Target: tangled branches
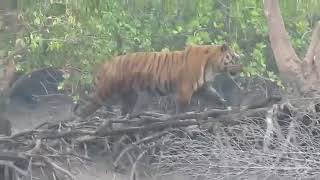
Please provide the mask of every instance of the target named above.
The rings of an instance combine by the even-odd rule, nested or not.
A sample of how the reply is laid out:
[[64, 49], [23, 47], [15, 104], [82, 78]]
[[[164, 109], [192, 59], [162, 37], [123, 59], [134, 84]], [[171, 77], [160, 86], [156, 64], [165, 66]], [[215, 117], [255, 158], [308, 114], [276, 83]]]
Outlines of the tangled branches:
[[[102, 119], [97, 117], [87, 120], [71, 119], [55, 123], [46, 122], [31, 130], [28, 130], [14, 134], [9, 137], [0, 137], [0, 145], [2, 150], [0, 154], [0, 165], [4, 166], [11, 169], [14, 176], [22, 176], [28, 179], [32, 178], [32, 168], [46, 169], [46, 175], [56, 178], [60, 175], [66, 176], [70, 179], [76, 179], [70, 171], [72, 165], [76, 160], [82, 164], [89, 160], [88, 153], [92, 144], [98, 144], [103, 146], [102, 151], [106, 151], [121, 152], [115, 158], [114, 164], [117, 169], [120, 160], [123, 163], [122, 156], [136, 147], [156, 141], [168, 132], [166, 129], [173, 129], [179, 127], [185, 127], [193, 125], [199, 125], [199, 123], [195, 118], [209, 115], [213, 116], [228, 112], [223, 110], [215, 110], [201, 114], [195, 113], [183, 114], [176, 116], [171, 116], [153, 113], [146, 113], [142, 114], [138, 117], [130, 118], [115, 117], [114, 119]], [[131, 145], [122, 149], [121, 144], [126, 144], [131, 143]], [[17, 162], [22, 162], [22, 168], [16, 165]]]
[[[117, 116], [106, 118], [94, 117], [88, 120], [72, 119], [55, 123], [45, 123], [31, 130], [0, 138], [0, 146], [9, 151], [0, 153], [0, 164], [15, 170], [16, 174], [26, 177], [30, 177], [34, 168], [46, 169], [47, 175], [56, 177], [63, 176], [69, 179], [77, 179], [73, 176], [71, 165], [77, 162], [84, 164], [89, 160], [89, 152], [93, 150], [95, 154], [111, 154], [113, 158], [113, 167], [116, 172], [129, 174], [131, 179], [134, 179], [146, 170], [154, 175], [161, 175], [174, 172], [186, 174], [195, 178], [212, 179], [221, 179], [228, 177], [235, 179], [247, 178], [252, 176], [265, 177], [272, 175], [291, 177], [316, 177], [319, 173], [320, 155], [318, 151], [320, 145], [319, 140], [320, 131], [319, 118], [319, 104], [304, 107], [296, 106], [289, 103], [276, 104], [271, 107], [254, 109], [228, 110], [213, 109], [203, 112], [193, 112], [172, 116], [150, 112], [141, 114], [135, 117], [121, 117]], [[17, 155], [8, 160], [8, 153], [14, 151]], [[17, 162], [17, 157], [23, 165], [12, 164], [8, 162]]]
[[[77, 179], [70, 172], [63, 167], [65, 164], [69, 170], [73, 162], [78, 161], [81, 163], [89, 159], [80, 155], [74, 147], [73, 143], [66, 139], [63, 138], [50, 141], [40, 137], [49, 132], [38, 130], [32, 130], [28, 131], [22, 132], [13, 135], [9, 137], [1, 137], [0, 140], [1, 151], [0, 152], [0, 177], [6, 179], [16, 179], [17, 177], [21, 177], [27, 180], [33, 179], [32, 172], [33, 168], [38, 168], [42, 171], [44, 176], [52, 176], [56, 179], [62, 174], [72, 180]], [[7, 169], [10, 171], [9, 174], [1, 174], [1, 170], [6, 171]]]
[[312, 110], [304, 108], [297, 108], [288, 103], [282, 105], [275, 105], [262, 116], [238, 116], [239, 123], [231, 126], [225, 126], [220, 123], [216, 124], [212, 133], [204, 129], [199, 131], [196, 138], [189, 138], [187, 135], [183, 137], [171, 136], [169, 135], [162, 139], [163, 148], [162, 153], [156, 156], [157, 159], [156, 168], [162, 170], [162, 173], [172, 173], [172, 171], [190, 175], [197, 178], [201, 177], [204, 179], [222, 179], [228, 177], [232, 179], [247, 179], [250, 177], [262, 178], [272, 176], [284, 176], [290, 178], [312, 178], [319, 177], [319, 168], [320, 158], [319, 149], [320, 144], [319, 137], [320, 133], [319, 116], [319, 112], [313, 108], [317, 106], [311, 106]]

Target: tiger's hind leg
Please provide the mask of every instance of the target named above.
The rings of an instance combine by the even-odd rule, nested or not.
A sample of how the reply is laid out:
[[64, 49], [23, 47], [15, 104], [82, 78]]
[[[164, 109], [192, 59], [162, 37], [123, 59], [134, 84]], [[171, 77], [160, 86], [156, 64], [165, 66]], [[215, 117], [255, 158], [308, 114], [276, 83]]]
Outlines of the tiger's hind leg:
[[76, 104], [74, 108], [73, 106], [73, 113], [77, 116], [83, 119], [84, 119], [91, 115], [103, 105], [102, 103], [97, 102], [93, 100], [90, 100], [90, 101], [83, 103], [79, 104], [81, 103]]
[[127, 94], [124, 96], [122, 96], [122, 115], [124, 115], [129, 114], [131, 118], [132, 117], [139, 116], [137, 115], [141, 114], [144, 109], [147, 109], [148, 103], [151, 98], [151, 95], [147, 92], [141, 92], [135, 93], [137, 92], [133, 92], [129, 94]]
[[142, 113], [143, 110], [147, 110], [149, 103], [151, 102], [152, 96], [149, 92], [145, 91], [138, 93], [138, 97], [134, 108], [132, 114], [132, 116], [136, 116]]
[[134, 111], [133, 110], [138, 98], [138, 94], [135, 92], [128, 92], [130, 93], [123, 94], [121, 97], [121, 115], [124, 116], [128, 114], [130, 114]]

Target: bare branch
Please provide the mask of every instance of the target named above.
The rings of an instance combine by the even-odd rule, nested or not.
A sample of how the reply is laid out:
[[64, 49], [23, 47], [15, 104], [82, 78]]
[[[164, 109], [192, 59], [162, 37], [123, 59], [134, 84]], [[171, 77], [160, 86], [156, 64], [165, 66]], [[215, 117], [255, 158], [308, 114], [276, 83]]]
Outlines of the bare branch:
[[315, 59], [315, 54], [318, 49], [317, 48], [320, 41], [320, 22], [317, 22], [312, 34], [310, 44], [309, 46], [306, 54], [304, 60], [305, 61], [309, 64], [313, 64], [313, 62]]
[[64, 169], [55, 163], [50, 160], [49, 158], [45, 157], [43, 157], [43, 159], [46, 163], [50, 165], [54, 168], [60, 171], [65, 174], [72, 180], [77, 180], [77, 178], [73, 176], [70, 172]]

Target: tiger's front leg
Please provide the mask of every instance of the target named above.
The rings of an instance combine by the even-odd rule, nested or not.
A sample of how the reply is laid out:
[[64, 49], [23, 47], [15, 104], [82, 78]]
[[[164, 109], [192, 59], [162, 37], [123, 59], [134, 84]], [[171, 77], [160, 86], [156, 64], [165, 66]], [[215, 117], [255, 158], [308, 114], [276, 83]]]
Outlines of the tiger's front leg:
[[227, 107], [227, 101], [217, 92], [215, 88], [214, 88], [210, 85], [205, 85], [195, 93], [195, 96], [203, 100], [218, 101], [218, 103], [224, 106], [225, 107]]
[[184, 87], [180, 87], [178, 90], [176, 100], [176, 114], [183, 113], [187, 112], [188, 110], [189, 105], [191, 100], [192, 94], [193, 96], [193, 91], [192, 87], [188, 86]]

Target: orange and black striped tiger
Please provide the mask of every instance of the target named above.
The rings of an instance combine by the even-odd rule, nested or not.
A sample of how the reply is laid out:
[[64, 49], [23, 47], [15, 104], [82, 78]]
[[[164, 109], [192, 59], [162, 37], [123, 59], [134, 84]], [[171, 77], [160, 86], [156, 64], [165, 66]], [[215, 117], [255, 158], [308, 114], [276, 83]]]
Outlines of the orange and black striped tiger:
[[95, 77], [95, 89], [90, 95], [90, 101], [82, 107], [80, 105], [75, 109], [75, 113], [82, 118], [84, 118], [92, 114], [109, 100], [116, 99], [122, 101], [122, 114], [132, 113], [140, 92], [147, 92], [151, 94], [167, 95], [172, 94], [176, 94], [176, 113], [186, 112], [192, 96], [197, 93], [205, 94], [207, 99], [211, 97], [216, 98], [218, 96], [221, 101], [225, 101], [222, 97], [218, 95], [214, 88], [209, 85], [219, 73], [229, 72], [232, 75], [241, 71], [242, 67], [238, 62], [239, 56], [226, 45], [189, 45], [182, 51], [160, 52], [138, 52], [114, 57], [110, 60], [105, 62]]

